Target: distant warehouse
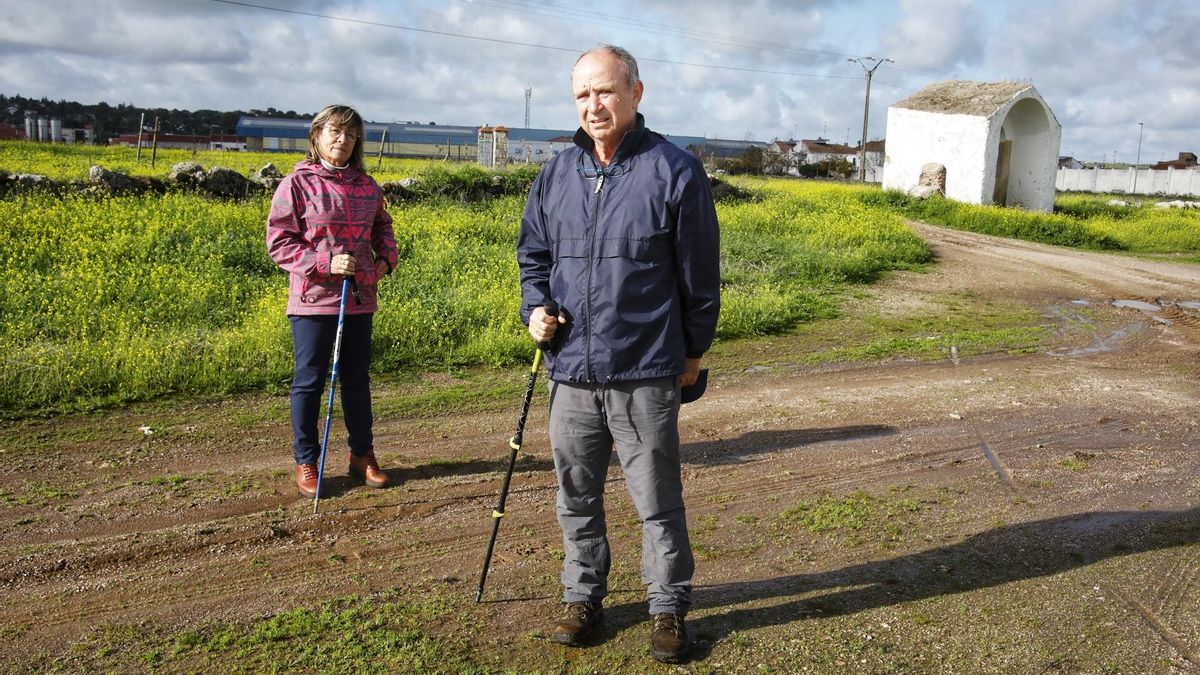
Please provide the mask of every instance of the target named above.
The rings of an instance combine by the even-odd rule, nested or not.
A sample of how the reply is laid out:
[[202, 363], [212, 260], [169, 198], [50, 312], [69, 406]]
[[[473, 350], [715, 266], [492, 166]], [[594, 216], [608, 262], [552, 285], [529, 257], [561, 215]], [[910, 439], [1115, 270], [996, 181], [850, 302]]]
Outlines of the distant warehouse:
[[[384, 155], [397, 157], [473, 161], [480, 159], [479, 145], [481, 137], [487, 145], [488, 165], [496, 163], [543, 163], [573, 145], [575, 130], [533, 129], [481, 126], [460, 126], [404, 122], [382, 123], [365, 123], [364, 153], [369, 156], [379, 155], [381, 143]], [[245, 149], [251, 151], [273, 151], [306, 152], [310, 120], [243, 116], [237, 122], [236, 135], [245, 139]], [[668, 140], [681, 147], [702, 146], [706, 140], [700, 137], [668, 136]], [[504, 130], [504, 144], [499, 143], [495, 131]], [[493, 156], [503, 148], [504, 160]]]

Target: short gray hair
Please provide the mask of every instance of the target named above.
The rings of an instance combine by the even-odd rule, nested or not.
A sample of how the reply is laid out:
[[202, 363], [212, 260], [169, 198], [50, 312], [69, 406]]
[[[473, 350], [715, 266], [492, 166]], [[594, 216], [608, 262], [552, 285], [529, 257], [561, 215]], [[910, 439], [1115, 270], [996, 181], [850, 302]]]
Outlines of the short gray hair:
[[608, 53], [616, 57], [624, 66], [626, 73], [626, 80], [627, 86], [632, 87], [640, 80], [637, 62], [630, 52], [623, 48], [614, 45], [606, 44], [600, 44], [579, 55], [575, 63], [576, 66], [584, 57], [592, 54], [601, 53]]

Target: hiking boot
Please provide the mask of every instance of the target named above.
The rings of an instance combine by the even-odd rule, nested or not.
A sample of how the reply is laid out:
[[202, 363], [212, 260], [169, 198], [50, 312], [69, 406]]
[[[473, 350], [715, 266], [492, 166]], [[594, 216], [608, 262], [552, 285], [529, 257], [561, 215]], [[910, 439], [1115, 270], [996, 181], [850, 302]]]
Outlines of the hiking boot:
[[603, 617], [602, 604], [598, 602], [570, 602], [562, 604], [562, 615], [555, 624], [552, 633], [552, 638], [556, 642], [570, 646], [581, 646], [584, 641], [599, 624]]
[[654, 616], [654, 628], [651, 639], [652, 654], [653, 658], [660, 662], [673, 664], [680, 663], [690, 646], [687, 634], [683, 615], [679, 614], [662, 613]]
[[380, 468], [373, 452], [369, 452], [361, 456], [350, 454], [348, 472], [350, 476], [363, 480], [367, 486], [378, 488], [386, 486], [389, 480], [387, 476]]
[[296, 464], [296, 480], [298, 491], [304, 496], [310, 498], [315, 497], [317, 488], [318, 476], [318, 471], [317, 464]]

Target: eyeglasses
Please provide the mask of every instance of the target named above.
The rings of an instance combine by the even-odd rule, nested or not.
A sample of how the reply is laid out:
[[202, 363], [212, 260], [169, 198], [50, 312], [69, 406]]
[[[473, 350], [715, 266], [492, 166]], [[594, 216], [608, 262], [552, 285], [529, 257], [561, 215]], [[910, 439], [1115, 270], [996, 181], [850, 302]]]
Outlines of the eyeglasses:
[[577, 167], [577, 171], [581, 177], [587, 180], [597, 180], [601, 175], [612, 178], [619, 177], [626, 173], [626, 167], [622, 164], [615, 164], [607, 167], [600, 167], [594, 165], [590, 167], [584, 166]]
[[358, 137], [358, 133], [351, 129], [338, 129], [337, 127], [326, 125], [324, 128], [325, 133], [333, 138], [343, 137], [346, 141], [355, 142]]

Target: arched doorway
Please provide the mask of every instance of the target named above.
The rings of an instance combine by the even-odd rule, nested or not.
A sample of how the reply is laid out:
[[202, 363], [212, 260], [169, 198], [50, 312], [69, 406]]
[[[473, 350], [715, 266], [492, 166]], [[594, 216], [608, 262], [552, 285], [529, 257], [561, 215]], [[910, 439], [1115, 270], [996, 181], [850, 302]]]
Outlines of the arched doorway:
[[1052, 141], [1049, 113], [1037, 98], [1025, 98], [1015, 104], [1007, 113], [1001, 126], [996, 157], [996, 166], [993, 201], [997, 205], [1011, 205], [1034, 206], [1044, 202], [1044, 192], [1047, 188], [1044, 165], [1047, 149]]

